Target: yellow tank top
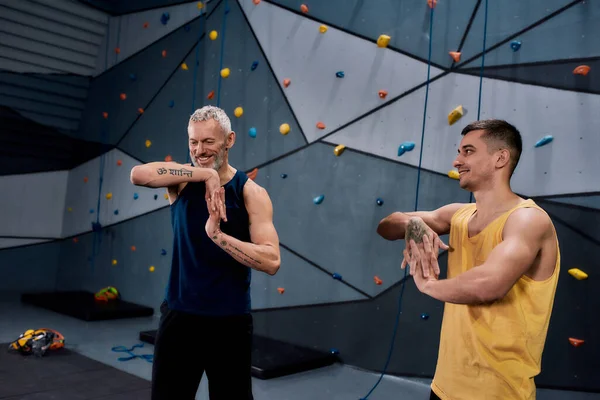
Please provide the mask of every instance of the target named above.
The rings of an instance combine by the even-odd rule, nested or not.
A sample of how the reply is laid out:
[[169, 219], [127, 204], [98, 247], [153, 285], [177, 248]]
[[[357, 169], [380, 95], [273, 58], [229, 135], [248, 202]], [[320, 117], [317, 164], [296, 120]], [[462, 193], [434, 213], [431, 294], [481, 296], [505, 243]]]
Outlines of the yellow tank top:
[[[557, 258], [554, 273], [545, 281], [535, 281], [523, 275], [504, 298], [491, 304], [481, 305], [468, 305], [445, 303], [436, 371], [430, 388], [443, 400], [489, 400], [536, 399], [534, 377], [541, 372], [541, 358], [545, 342], [560, 270], [560, 253], [557, 242]], [[495, 219], [477, 235], [468, 238], [468, 221], [477, 209], [474, 203], [461, 208], [452, 216], [449, 244], [455, 250], [448, 253], [448, 280], [475, 266], [483, 264], [494, 247], [502, 241], [503, 227], [510, 214], [518, 208], [531, 207], [542, 210], [533, 200], [528, 199]]]

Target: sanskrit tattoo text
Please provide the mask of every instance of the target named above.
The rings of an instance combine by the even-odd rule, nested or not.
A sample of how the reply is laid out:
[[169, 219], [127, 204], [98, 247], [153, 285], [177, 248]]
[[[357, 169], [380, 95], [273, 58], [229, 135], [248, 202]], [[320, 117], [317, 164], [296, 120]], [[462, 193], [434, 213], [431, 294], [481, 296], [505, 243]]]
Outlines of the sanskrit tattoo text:
[[167, 169], [163, 167], [157, 169], [157, 174], [162, 175], [167, 174], [167, 171], [170, 175], [177, 176], [182, 176], [187, 175], [185, 176], [191, 177], [193, 173], [189, 170], [184, 168], [178, 169]]

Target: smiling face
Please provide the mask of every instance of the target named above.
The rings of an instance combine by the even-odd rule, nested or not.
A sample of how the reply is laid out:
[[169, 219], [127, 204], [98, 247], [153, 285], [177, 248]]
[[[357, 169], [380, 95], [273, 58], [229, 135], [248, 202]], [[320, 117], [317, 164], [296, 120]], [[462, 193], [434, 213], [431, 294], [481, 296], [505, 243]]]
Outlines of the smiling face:
[[459, 177], [460, 187], [472, 192], [493, 186], [498, 179], [504, 174], [507, 168], [501, 168], [506, 165], [507, 150], [490, 148], [492, 142], [483, 138], [484, 130], [475, 130], [466, 134], [461, 141], [456, 159], [452, 165], [459, 171]]
[[195, 122], [191, 120], [188, 126], [188, 132], [190, 157], [193, 165], [197, 167], [214, 169], [218, 171], [226, 164], [228, 159], [227, 154], [229, 148], [233, 145], [234, 139], [234, 133], [225, 134], [223, 130], [217, 121], [213, 119]]

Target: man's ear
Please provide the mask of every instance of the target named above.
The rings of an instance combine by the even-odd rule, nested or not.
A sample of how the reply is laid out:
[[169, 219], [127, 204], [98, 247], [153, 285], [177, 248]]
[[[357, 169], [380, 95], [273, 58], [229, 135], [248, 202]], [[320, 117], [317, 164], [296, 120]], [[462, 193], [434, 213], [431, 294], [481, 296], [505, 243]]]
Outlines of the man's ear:
[[510, 151], [507, 149], [500, 149], [498, 152], [497, 166], [500, 168], [507, 166], [510, 162]]
[[231, 131], [228, 136], [226, 142], [226, 149], [229, 150], [234, 145], [236, 137], [236, 133], [233, 131]]

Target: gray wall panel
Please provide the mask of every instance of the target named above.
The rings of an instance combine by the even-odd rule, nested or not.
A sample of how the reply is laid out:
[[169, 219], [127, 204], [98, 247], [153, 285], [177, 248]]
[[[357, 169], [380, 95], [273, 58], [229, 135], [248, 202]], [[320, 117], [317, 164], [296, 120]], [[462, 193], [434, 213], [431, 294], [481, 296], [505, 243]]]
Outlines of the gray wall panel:
[[600, 210], [600, 195], [594, 195], [590, 196], [576, 196], [558, 197], [546, 198], [546, 200], [555, 203], [561, 203], [575, 205]]

